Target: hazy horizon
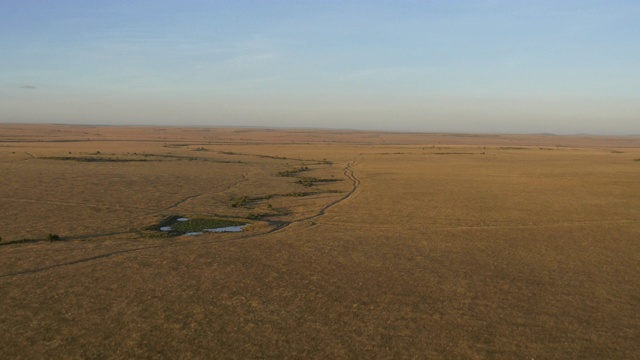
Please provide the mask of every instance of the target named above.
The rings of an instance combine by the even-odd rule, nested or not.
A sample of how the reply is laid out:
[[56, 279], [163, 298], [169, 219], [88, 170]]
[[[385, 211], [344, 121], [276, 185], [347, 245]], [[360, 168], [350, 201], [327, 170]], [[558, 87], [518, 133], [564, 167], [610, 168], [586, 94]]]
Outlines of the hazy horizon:
[[0, 123], [54, 123], [96, 125], [127, 125], [315, 128], [415, 132], [635, 135], [640, 133], [640, 3], [629, 1], [571, 1], [563, 2], [485, 1], [451, 2], [381, 1], [376, 3], [301, 1], [152, 1], [128, 2], [59, 1], [55, 2], [10, 0], [0, 3], [0, 68]]

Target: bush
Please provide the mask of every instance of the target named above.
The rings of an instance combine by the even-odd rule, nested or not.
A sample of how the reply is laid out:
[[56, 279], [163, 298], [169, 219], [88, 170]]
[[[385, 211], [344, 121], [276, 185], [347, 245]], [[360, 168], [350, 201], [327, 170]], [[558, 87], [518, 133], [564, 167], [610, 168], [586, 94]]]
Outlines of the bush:
[[309, 169], [308, 167], [304, 166], [305, 167], [300, 167], [296, 169], [283, 171], [279, 171], [276, 175], [276, 176], [281, 177], [292, 177], [296, 175], [301, 172], [308, 171]]
[[249, 213], [247, 216], [248, 219], [259, 219], [264, 215], [262, 214], [255, 213], [251, 212], [253, 213]]
[[52, 233], [49, 233], [47, 236], [47, 240], [51, 242], [54, 241], [59, 241], [60, 239], [61, 238], [57, 235]]
[[281, 196], [290, 197], [301, 197], [313, 195], [318, 193], [312, 192], [294, 192], [290, 193], [284, 194]]
[[243, 197], [236, 198], [232, 198], [231, 204], [229, 204], [233, 207], [239, 207], [244, 206], [252, 202], [253, 201], [252, 198], [251, 198], [247, 196], [241, 196]]
[[303, 186], [309, 187], [313, 186], [313, 181], [316, 179], [312, 178], [306, 177], [301, 177], [295, 182]]

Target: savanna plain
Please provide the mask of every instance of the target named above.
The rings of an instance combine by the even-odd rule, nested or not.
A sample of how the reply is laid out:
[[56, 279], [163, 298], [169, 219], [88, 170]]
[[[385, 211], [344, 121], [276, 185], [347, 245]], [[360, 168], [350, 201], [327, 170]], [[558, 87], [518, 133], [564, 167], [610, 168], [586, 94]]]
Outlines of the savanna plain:
[[[113, 127], [3, 124], [0, 133], [0, 358], [298, 358], [625, 359], [640, 358], [640, 137], [394, 133], [349, 131], [146, 127]], [[217, 224], [246, 224], [242, 232], [184, 234]], [[189, 226], [182, 232], [161, 231], [162, 226], [176, 225], [179, 218]]]

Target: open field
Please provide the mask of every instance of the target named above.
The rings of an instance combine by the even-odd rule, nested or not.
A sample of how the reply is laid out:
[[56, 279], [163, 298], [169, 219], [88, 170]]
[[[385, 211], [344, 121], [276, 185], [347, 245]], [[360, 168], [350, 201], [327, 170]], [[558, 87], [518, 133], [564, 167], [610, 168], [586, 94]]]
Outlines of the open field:
[[[533, 135], [408, 134], [348, 131], [107, 127], [0, 124], [0, 354], [2, 358], [382, 358], [627, 359], [640, 357], [640, 137], [608, 137]], [[251, 223], [243, 232], [164, 237], [145, 231], [170, 216], [223, 219]], [[60, 235], [61, 241], [45, 241], [49, 233]]]

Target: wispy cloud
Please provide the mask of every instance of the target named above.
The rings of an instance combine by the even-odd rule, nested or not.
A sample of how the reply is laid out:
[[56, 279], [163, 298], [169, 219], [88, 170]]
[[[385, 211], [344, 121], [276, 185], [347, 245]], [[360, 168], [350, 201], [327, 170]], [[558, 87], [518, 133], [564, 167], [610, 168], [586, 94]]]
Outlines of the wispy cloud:
[[161, 64], [178, 60], [183, 61], [184, 66], [199, 66], [203, 63], [221, 66], [232, 64], [242, 67], [257, 66], [274, 60], [279, 57], [278, 46], [271, 40], [254, 37], [238, 41], [222, 41], [218, 39], [213, 39], [204, 34], [194, 34], [189, 38], [180, 35], [162, 34], [158, 35], [134, 29], [96, 34], [90, 37], [87, 42], [89, 46], [85, 48], [85, 54], [90, 56], [94, 59], [113, 59], [125, 61], [135, 61], [150, 62]]
[[35, 86], [33, 85], [25, 85], [20, 87], [23, 89], [30, 90], [34, 90], [39, 89]]
[[254, 54], [247, 54], [239, 55], [235, 57], [228, 60], [231, 63], [238, 66], [246, 67], [255, 66], [275, 60], [278, 58], [278, 55], [274, 53], [256, 53]]

